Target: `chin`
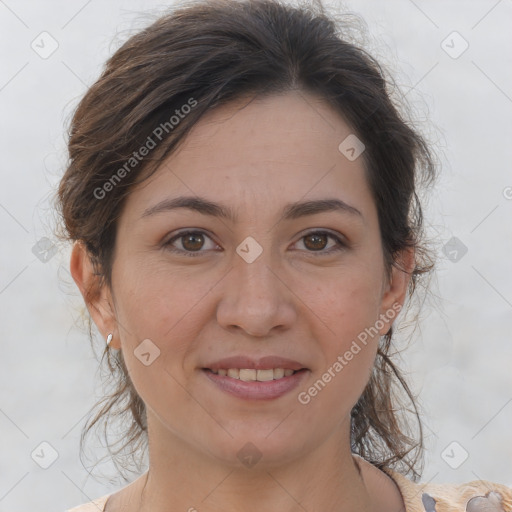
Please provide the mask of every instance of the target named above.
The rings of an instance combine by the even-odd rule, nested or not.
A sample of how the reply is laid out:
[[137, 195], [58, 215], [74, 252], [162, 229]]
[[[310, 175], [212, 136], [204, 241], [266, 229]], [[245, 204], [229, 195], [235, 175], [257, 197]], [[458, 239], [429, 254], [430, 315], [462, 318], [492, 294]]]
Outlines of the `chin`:
[[[213, 441], [216, 445], [215, 449], [208, 451], [223, 464], [239, 469], [264, 470], [275, 469], [300, 458], [304, 454], [306, 439], [302, 439], [298, 432], [284, 431], [278, 434], [276, 429], [272, 434], [272, 430], [246, 429], [228, 440], [224, 439], [222, 443]], [[274, 430], [279, 422], [273, 425]]]

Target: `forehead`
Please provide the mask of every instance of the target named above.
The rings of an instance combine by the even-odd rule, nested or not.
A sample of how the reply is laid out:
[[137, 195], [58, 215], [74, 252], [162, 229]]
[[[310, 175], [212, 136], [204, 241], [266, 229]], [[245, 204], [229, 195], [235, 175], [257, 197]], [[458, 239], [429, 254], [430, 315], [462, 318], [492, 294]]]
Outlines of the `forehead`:
[[208, 197], [223, 203], [232, 205], [234, 209], [256, 213], [255, 209], [274, 209], [279, 204], [308, 199], [338, 198], [352, 204], [357, 203], [360, 210], [368, 210], [372, 201], [366, 180], [363, 157], [350, 161], [340, 151], [339, 146], [352, 132], [351, 128], [337, 112], [323, 100], [305, 93], [297, 92], [254, 98], [246, 97], [217, 108], [207, 113], [192, 129], [175, 152], [169, 155], [147, 184], [130, 195], [129, 200], [140, 215], [150, 206], [170, 197], [180, 195]]
[[[186, 153], [188, 157], [204, 157], [208, 154], [215, 155], [215, 160], [231, 166], [239, 166], [242, 160], [248, 165], [257, 164], [265, 161], [279, 163], [280, 157], [285, 156], [286, 162], [304, 166], [329, 158], [334, 163], [341, 156], [338, 146], [352, 131], [344, 119], [329, 105], [323, 100], [304, 92], [294, 91], [285, 93], [261, 97], [245, 97], [217, 108], [207, 113], [194, 127], [175, 157], [179, 159], [179, 153]], [[328, 152], [324, 155], [310, 149], [324, 149]]]

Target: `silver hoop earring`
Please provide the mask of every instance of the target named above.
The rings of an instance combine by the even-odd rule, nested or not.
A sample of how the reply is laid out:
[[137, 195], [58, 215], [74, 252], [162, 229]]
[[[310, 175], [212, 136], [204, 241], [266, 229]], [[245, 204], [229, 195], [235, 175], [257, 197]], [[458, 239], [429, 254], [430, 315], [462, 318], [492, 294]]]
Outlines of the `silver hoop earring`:
[[110, 344], [112, 340], [113, 336], [112, 332], [111, 334], [110, 332], [107, 337], [106, 342], [107, 346], [110, 347]]

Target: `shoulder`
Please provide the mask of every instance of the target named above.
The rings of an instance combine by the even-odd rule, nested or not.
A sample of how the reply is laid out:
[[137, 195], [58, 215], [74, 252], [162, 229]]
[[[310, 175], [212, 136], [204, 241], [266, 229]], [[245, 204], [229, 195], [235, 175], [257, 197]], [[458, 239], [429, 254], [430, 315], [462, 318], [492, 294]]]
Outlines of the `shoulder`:
[[476, 480], [460, 484], [447, 483], [443, 484], [437, 483], [415, 483], [400, 473], [389, 468], [383, 469], [397, 484], [403, 497], [407, 512], [512, 512], [512, 488], [503, 484], [481, 480]]
[[65, 512], [103, 512], [107, 501], [110, 495], [106, 495], [92, 501], [78, 506], [68, 510]]

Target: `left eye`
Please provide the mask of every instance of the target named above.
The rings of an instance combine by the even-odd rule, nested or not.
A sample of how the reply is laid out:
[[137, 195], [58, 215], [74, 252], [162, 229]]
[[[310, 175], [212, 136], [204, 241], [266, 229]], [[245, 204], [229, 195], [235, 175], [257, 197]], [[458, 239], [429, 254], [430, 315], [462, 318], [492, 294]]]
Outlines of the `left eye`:
[[[180, 253], [189, 256], [197, 256], [202, 252], [206, 252], [201, 250], [204, 246], [204, 240], [209, 239], [215, 245], [216, 245], [206, 233], [202, 231], [188, 231], [182, 232], [168, 240], [164, 245], [166, 247], [173, 252]], [[308, 250], [307, 252], [319, 253], [325, 255], [338, 250], [342, 250], [347, 247], [337, 236], [329, 232], [323, 231], [314, 231], [302, 236], [299, 241], [303, 241], [305, 247], [313, 250]], [[328, 239], [334, 240], [334, 244], [328, 250], [324, 250], [327, 244]], [[174, 247], [174, 243], [179, 240], [183, 248], [178, 248]]]
[[[332, 252], [344, 249], [346, 247], [344, 243], [338, 237], [333, 234], [329, 232], [323, 231], [314, 231], [316, 232], [311, 232], [301, 237], [305, 246], [313, 249], [313, 251], [307, 251], [310, 252], [321, 252], [321, 254], [328, 254]], [[334, 245], [329, 249], [324, 251], [326, 244], [326, 242], [329, 238], [335, 241]]]

